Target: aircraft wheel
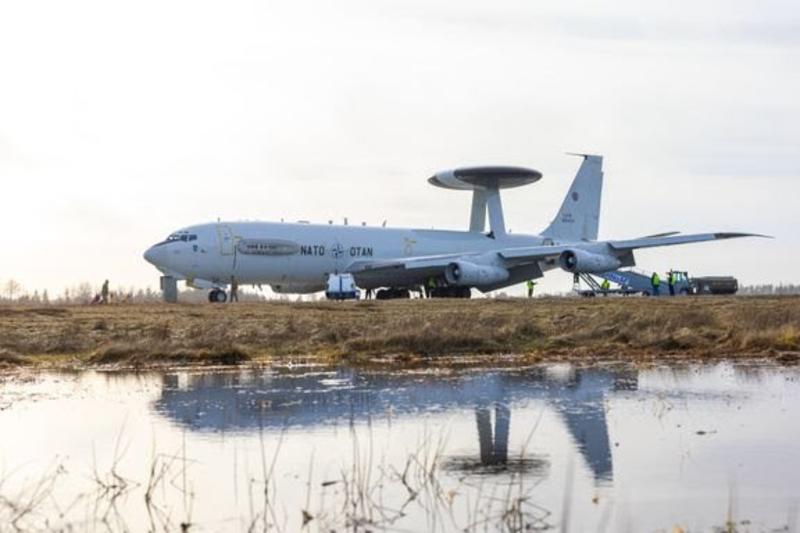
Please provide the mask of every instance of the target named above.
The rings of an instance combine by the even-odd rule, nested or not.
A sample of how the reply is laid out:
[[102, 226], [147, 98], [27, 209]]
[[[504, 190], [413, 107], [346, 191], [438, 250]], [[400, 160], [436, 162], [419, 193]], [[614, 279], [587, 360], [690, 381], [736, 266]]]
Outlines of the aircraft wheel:
[[227, 298], [227, 294], [223, 290], [217, 289], [213, 289], [209, 294], [209, 301], [212, 303], [222, 303], [226, 302]]

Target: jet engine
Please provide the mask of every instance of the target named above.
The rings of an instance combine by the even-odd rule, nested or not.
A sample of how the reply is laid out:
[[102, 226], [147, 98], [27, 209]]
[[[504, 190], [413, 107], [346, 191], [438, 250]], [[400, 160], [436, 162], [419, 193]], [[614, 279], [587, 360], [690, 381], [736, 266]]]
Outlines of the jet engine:
[[559, 257], [559, 264], [562, 269], [571, 273], [600, 273], [618, 269], [622, 264], [620, 260], [616, 257], [611, 255], [594, 253], [579, 249], [563, 251]]
[[485, 265], [480, 265], [465, 261], [456, 261], [447, 265], [444, 273], [447, 283], [451, 285], [466, 286], [480, 286], [489, 285], [502, 282], [509, 278], [509, 271], [502, 267]]

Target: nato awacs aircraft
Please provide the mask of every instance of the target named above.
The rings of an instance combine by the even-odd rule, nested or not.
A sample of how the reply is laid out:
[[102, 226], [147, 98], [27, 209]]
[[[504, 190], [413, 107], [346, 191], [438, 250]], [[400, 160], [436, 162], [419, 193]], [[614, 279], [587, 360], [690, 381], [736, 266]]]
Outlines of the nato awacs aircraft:
[[[185, 227], [149, 248], [143, 256], [163, 273], [162, 284], [184, 279], [190, 287], [208, 289], [210, 302], [226, 301], [225, 288], [235, 279], [238, 284], [269, 285], [278, 293], [312, 293], [324, 290], [329, 275], [350, 273], [362, 289], [381, 289], [376, 296], [382, 299], [410, 297], [408, 292], [434, 280], [434, 297], [470, 297], [472, 287], [486, 293], [542, 276], [545, 271], [559, 267], [570, 273], [598, 273], [635, 265], [634, 251], [639, 249], [759, 235], [744, 233], [707, 233], [680, 235], [674, 232], [623, 240], [597, 240], [603, 177], [602, 156], [578, 154], [584, 159], [554, 220], [538, 236], [507, 233], [499, 191], [533, 183], [542, 178], [541, 172], [525, 168], [501, 166], [463, 168], [440, 172], [428, 180], [433, 186], [473, 192], [469, 230], [402, 229], [346, 225], [270, 222], [218, 222]], [[488, 213], [489, 232], [485, 227]]]

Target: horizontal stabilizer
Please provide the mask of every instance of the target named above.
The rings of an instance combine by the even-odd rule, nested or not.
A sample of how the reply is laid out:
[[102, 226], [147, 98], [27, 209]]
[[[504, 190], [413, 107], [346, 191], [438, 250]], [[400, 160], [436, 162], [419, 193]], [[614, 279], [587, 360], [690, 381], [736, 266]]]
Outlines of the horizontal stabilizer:
[[749, 237], [772, 238], [772, 237], [760, 234], [729, 232], [712, 233], [681, 235], [658, 237], [648, 237], [636, 239], [613, 241], [608, 241], [608, 245], [614, 250], [621, 251], [643, 248], [666, 246], [718, 240], [722, 240], [734, 238]]
[[640, 238], [654, 238], [671, 236], [676, 235], [680, 233], [679, 231], [671, 231], [669, 232], [664, 232], [656, 234], [648, 235]]

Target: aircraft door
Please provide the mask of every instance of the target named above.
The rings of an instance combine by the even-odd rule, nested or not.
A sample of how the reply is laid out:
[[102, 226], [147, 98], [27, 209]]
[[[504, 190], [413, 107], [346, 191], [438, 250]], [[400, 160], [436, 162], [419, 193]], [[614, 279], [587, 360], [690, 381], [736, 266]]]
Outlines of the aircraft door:
[[220, 279], [227, 281], [229, 276], [234, 275], [237, 267], [236, 241], [231, 227], [223, 224], [217, 224], [217, 233], [220, 256], [219, 254], [218, 266], [221, 271]]
[[221, 255], [225, 256], [234, 255], [235, 253], [235, 244], [232, 230], [229, 226], [221, 224], [217, 226], [217, 232]]

